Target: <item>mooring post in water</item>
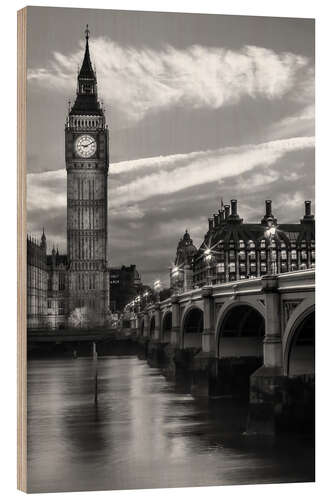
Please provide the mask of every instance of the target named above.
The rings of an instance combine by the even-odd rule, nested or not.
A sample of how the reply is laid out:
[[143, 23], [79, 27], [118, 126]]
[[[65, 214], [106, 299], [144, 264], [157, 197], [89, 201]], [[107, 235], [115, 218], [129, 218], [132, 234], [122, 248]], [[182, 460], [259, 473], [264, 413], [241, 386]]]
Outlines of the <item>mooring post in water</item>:
[[94, 400], [96, 406], [98, 402], [98, 367], [97, 362], [98, 356], [95, 342], [93, 342], [93, 357], [94, 377], [95, 381], [94, 386]]

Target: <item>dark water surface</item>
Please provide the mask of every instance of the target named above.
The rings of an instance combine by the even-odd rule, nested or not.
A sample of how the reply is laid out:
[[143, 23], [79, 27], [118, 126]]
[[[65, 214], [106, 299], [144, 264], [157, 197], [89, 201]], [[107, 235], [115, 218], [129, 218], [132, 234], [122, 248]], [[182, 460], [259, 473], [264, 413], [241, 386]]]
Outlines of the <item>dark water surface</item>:
[[146, 362], [133, 357], [110, 357], [98, 359], [99, 398], [97, 408], [94, 403], [94, 369], [92, 359], [31, 360], [28, 364], [28, 490], [32, 492], [196, 486], [310, 481], [314, 480], [314, 449], [312, 441], [303, 437], [287, 437], [275, 439], [256, 439], [244, 436], [247, 408], [238, 403], [226, 400], [200, 401], [176, 388], [161, 375], [158, 369], [150, 368]]

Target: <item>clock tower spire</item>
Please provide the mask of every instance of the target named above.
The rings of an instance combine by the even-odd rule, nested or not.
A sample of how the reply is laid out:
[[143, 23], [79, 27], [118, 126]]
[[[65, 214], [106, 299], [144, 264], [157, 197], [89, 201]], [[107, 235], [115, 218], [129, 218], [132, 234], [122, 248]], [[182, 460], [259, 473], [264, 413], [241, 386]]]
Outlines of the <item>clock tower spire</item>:
[[85, 32], [86, 45], [82, 65], [77, 78], [77, 91], [74, 105], [69, 109], [65, 130], [65, 150], [67, 177], [67, 248], [69, 260], [69, 323], [74, 325], [74, 318], [80, 317], [80, 326], [102, 325], [105, 321], [108, 305], [107, 238], [107, 197], [109, 154], [108, 129], [102, 107], [98, 99], [97, 88], [97, 79], [91, 63], [89, 45], [90, 32], [87, 24]]

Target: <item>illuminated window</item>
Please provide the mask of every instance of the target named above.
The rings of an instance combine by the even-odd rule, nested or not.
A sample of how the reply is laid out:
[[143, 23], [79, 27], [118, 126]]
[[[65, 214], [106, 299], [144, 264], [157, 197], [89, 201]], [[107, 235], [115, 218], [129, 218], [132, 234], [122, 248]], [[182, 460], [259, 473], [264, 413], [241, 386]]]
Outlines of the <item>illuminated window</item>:
[[245, 251], [240, 251], [239, 254], [239, 259], [243, 261], [245, 260]]
[[236, 272], [235, 271], [235, 263], [230, 263], [229, 267], [229, 271], [232, 273]]
[[291, 252], [291, 256], [292, 260], [296, 260], [297, 258], [297, 252], [296, 250], [292, 250]]
[[281, 253], [281, 258], [282, 260], [286, 260], [287, 258], [287, 254], [286, 250], [282, 250]]
[[216, 267], [217, 268], [217, 272], [219, 273], [223, 273], [225, 269], [224, 264], [225, 263], [218, 263]]

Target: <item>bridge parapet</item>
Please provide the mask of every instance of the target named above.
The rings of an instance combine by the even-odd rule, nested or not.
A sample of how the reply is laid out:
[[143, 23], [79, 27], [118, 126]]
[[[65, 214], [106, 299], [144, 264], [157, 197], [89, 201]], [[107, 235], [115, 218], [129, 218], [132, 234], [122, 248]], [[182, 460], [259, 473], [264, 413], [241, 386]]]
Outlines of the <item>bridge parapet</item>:
[[278, 275], [278, 288], [279, 292], [294, 291], [310, 291], [315, 289], [315, 269], [306, 269], [308, 270], [293, 271], [295, 272], [285, 273]]

